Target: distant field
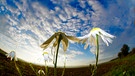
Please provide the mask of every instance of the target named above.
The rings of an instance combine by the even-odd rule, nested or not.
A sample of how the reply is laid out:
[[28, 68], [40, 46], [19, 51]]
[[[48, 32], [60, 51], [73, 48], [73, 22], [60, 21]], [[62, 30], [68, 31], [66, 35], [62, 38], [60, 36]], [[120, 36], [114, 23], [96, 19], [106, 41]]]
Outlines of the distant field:
[[[131, 54], [133, 55], [128, 55], [127, 57], [120, 59], [116, 59], [112, 61], [104, 63], [98, 65], [97, 73], [96, 76], [135, 76], [135, 54]], [[7, 54], [1, 50], [0, 51], [0, 76], [19, 76], [19, 75], [14, 65], [14, 62], [9, 60], [9, 58], [8, 60], [4, 54]], [[89, 67], [75, 68], [66, 68], [65, 73], [65, 75], [63, 76], [90, 76], [91, 74], [90, 67], [88, 66]], [[17, 65], [18, 65], [23, 76], [36, 76], [35, 72], [33, 71], [29, 65], [29, 63], [24, 62], [20, 60], [18, 62], [17, 60]], [[33, 66], [36, 72], [40, 69], [42, 68], [43, 70], [45, 69], [44, 66], [40, 66], [34, 65]], [[58, 76], [62, 76], [61, 75], [63, 69], [62, 68], [58, 68], [57, 70], [58, 72]], [[49, 68], [49, 76], [53, 76], [53, 68]]]

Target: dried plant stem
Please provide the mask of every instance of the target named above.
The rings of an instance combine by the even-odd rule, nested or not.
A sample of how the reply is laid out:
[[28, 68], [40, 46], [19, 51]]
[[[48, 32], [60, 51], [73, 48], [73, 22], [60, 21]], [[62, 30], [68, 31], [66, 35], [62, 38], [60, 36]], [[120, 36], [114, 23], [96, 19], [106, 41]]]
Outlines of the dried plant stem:
[[56, 58], [54, 65], [54, 76], [57, 76], [57, 61], [59, 48], [60, 43], [61, 39], [61, 34], [58, 39], [58, 43], [57, 48], [56, 55], [55, 59]]

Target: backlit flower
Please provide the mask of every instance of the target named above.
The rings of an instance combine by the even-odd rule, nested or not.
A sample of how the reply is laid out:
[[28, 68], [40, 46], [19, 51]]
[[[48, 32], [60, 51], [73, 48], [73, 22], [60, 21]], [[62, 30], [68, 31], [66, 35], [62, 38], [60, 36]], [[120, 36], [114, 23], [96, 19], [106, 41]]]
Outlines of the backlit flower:
[[12, 61], [14, 58], [16, 62], [17, 60], [15, 51], [11, 51], [10, 53], [6, 54], [8, 59], [9, 57]]
[[[65, 33], [61, 32], [57, 32], [51, 36], [48, 40], [43, 43], [40, 47], [46, 49], [49, 45], [49, 44], [53, 43], [51, 44], [53, 44], [53, 47], [56, 47], [57, 45], [56, 55], [54, 50], [54, 59], [55, 57], [54, 66], [54, 76], [57, 76], [57, 69], [56, 71], [57, 66], [57, 62], [59, 47], [61, 41], [62, 43], [64, 52], [65, 51], [66, 51], [68, 47], [68, 39], [74, 41], [74, 42], [78, 42], [81, 41], [77, 38], [73, 36], [67, 36]], [[55, 39], [55, 41], [52, 43], [53, 40]]]
[[80, 38], [82, 43], [86, 43], [85, 48], [84, 46], [85, 49], [89, 46], [87, 45], [91, 45], [94, 46], [92, 45], [97, 46], [96, 43], [96, 35], [100, 36], [100, 37], [107, 46], [109, 46], [109, 43], [112, 43], [112, 38], [116, 37], [112, 35], [99, 28], [93, 28], [90, 32], [90, 33], [82, 37], [78, 37]]
[[57, 32], [54, 34], [39, 47], [46, 49], [53, 40], [55, 39], [54, 44], [53, 42], [53, 47], [56, 47], [58, 44], [59, 39], [62, 43], [64, 51], [66, 51], [68, 46], [68, 39], [74, 41], [75, 42], [79, 42], [79, 39], [73, 36], [67, 36], [65, 33], [61, 32]]
[[86, 43], [85, 48], [84, 46], [85, 50], [88, 46], [89, 45], [96, 47], [97, 48], [93, 50], [95, 50], [95, 52], [96, 64], [95, 62], [96, 67], [92, 70], [92, 76], [94, 76], [97, 69], [98, 64], [99, 52], [99, 38], [101, 38], [106, 45], [109, 46], [109, 43], [112, 43], [112, 38], [116, 37], [112, 35], [99, 28], [93, 28], [90, 32], [90, 33], [82, 37], [78, 37], [82, 40], [79, 40], [83, 43]]
[[44, 61], [48, 61], [52, 60], [49, 56], [48, 52], [44, 52], [43, 54], [44, 58]]

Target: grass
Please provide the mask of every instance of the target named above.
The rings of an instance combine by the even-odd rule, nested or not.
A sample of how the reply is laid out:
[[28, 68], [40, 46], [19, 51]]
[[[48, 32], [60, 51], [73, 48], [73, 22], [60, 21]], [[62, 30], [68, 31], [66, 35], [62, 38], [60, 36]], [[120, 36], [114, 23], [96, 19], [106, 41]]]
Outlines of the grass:
[[129, 55], [126, 57], [122, 59], [118, 59], [107, 63], [114, 63], [110, 66], [113, 67], [109, 70], [111, 71], [109, 71], [103, 75], [106, 76], [135, 76], [135, 54], [131, 55], [132, 56]]
[[[97, 68], [96, 76], [135, 76], [135, 54], [130, 55], [130, 54], [124, 58], [120, 59], [115, 59], [111, 61], [103, 63], [98, 65], [98, 70]], [[7, 59], [5, 55], [6, 53], [4, 51], [0, 50], [0, 76], [19, 76], [19, 75], [16, 69], [13, 61], [10, 61], [10, 59]], [[90, 71], [90, 67], [88, 66], [89, 67], [73, 68], [67, 68], [66, 67], [65, 72], [64, 76], [89, 76], [91, 75]], [[31, 69], [30, 64], [19, 59], [16, 63], [17, 63], [18, 67], [19, 67], [21, 72], [23, 76], [36, 76], [35, 72]], [[44, 66], [42, 66], [31, 64], [37, 73], [39, 71], [37, 70], [43, 69], [45, 72], [45, 70]], [[48, 70], [48, 76], [53, 76], [54, 74], [54, 68], [49, 67]], [[57, 76], [61, 76], [63, 69], [64, 68], [57, 68]]]
[[130, 54], [124, 58], [120, 59], [119, 58], [109, 62], [104, 63], [99, 65], [98, 70], [98, 74], [102, 74], [104, 76], [135, 76], [135, 54], [131, 55]]

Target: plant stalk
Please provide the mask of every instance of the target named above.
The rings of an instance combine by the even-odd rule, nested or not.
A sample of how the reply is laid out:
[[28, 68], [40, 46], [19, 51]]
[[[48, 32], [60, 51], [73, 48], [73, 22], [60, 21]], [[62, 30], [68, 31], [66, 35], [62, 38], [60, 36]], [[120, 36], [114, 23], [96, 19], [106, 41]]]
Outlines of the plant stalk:
[[48, 76], [48, 67], [46, 63], [46, 60], [45, 63], [45, 72], [46, 76]]
[[98, 64], [99, 51], [99, 46], [98, 35], [96, 35], [97, 46], [97, 50], [96, 54], [97, 52], [96, 57], [96, 69]]
[[[64, 60], [64, 68], [61, 76], [64, 76], [64, 73], [65, 73], [65, 68], [66, 68], [66, 58], [65, 58], [65, 60]], [[66, 57], [66, 56], [65, 56]]]
[[99, 44], [98, 35], [96, 33], [96, 56], [95, 54], [96, 62], [96, 66], [94, 68], [91, 76], [94, 76], [97, 70], [98, 63], [99, 51]]
[[29, 63], [29, 65], [34, 72], [35, 72], [36, 76], [38, 76], [37, 72], [36, 72], [31, 63]]
[[61, 34], [58, 39], [58, 43], [57, 48], [56, 55], [55, 59], [56, 58], [54, 66], [54, 76], [57, 76], [57, 60], [59, 48], [60, 43], [61, 39]]
[[20, 76], [22, 76], [22, 75], [18, 66], [17, 65], [15, 60], [14, 59], [15, 66]]
[[98, 35], [96, 33], [96, 43], [97, 41], [96, 46], [96, 65], [94, 71], [94, 75], [92, 76], [94, 76], [97, 70], [98, 63], [99, 55], [99, 44]]

